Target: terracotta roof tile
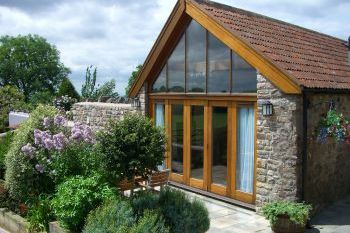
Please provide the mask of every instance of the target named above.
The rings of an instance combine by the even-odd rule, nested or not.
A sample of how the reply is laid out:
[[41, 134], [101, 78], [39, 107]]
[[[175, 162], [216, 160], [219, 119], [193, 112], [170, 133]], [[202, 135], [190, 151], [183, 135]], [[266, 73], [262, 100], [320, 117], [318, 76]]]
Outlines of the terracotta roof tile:
[[284, 70], [297, 80], [299, 84], [307, 88], [347, 89], [350, 89], [350, 67], [348, 63], [348, 49], [346, 45], [346, 41], [294, 25], [267, 17], [240, 9], [213, 2], [195, 0], [198, 6], [205, 12], [210, 15], [225, 27], [279, 67], [280, 69]]

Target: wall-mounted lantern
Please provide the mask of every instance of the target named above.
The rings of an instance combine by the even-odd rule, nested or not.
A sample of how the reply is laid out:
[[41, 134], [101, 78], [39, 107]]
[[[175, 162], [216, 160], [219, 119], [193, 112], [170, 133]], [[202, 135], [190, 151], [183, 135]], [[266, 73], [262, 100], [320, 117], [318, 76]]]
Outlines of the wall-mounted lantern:
[[273, 115], [273, 106], [271, 102], [270, 101], [266, 101], [266, 102], [262, 104], [262, 112], [263, 116], [269, 116]]
[[132, 107], [136, 108], [140, 108], [141, 107], [141, 103], [138, 97], [132, 99], [132, 104], [131, 102]]

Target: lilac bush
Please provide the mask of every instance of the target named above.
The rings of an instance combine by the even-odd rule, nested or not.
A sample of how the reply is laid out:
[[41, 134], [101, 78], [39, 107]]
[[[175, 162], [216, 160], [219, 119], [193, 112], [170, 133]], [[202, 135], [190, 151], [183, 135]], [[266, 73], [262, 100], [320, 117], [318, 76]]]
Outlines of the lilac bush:
[[52, 178], [55, 182], [63, 177], [68, 176], [76, 171], [79, 161], [75, 156], [88, 148], [91, 148], [94, 143], [94, 134], [90, 127], [77, 121], [72, 128], [68, 128], [66, 118], [60, 115], [56, 115], [54, 118], [46, 117], [42, 119], [42, 128], [35, 129], [33, 133], [33, 143], [28, 143], [21, 148], [21, 151], [25, 157], [29, 160], [35, 170], [39, 174], [45, 174]]

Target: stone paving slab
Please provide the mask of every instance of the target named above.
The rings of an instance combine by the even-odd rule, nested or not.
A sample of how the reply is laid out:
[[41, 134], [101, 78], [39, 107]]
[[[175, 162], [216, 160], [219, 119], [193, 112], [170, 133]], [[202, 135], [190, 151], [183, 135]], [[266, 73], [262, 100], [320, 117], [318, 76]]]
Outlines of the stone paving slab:
[[202, 200], [207, 208], [209, 212], [209, 216], [211, 220], [210, 224], [210, 228], [208, 233], [256, 233], [254, 232], [263, 233], [269, 233], [271, 232], [268, 221], [261, 216], [257, 214], [254, 211], [242, 208], [220, 201], [200, 195], [193, 193], [185, 191], [191, 198], [196, 198]]

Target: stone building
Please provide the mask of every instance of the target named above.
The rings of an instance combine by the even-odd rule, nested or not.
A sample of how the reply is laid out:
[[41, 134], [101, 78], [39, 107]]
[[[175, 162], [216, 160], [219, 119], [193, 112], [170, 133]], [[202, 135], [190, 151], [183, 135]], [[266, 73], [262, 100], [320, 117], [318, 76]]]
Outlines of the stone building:
[[197, 0], [179, 0], [150, 52], [138, 77], [130, 91], [130, 97], [135, 97], [142, 90], [145, 114], [154, 119], [155, 124], [164, 127], [168, 137], [166, 164], [171, 171], [171, 181], [175, 185], [251, 208], [260, 208], [264, 203], [274, 200], [286, 200], [305, 201], [313, 204], [316, 209], [350, 194], [350, 145], [345, 143], [338, 143], [331, 139], [323, 143], [316, 142], [314, 133], [318, 123], [331, 107], [350, 117], [350, 73], [349, 42], [271, 18], [243, 10], [209, 1]]

